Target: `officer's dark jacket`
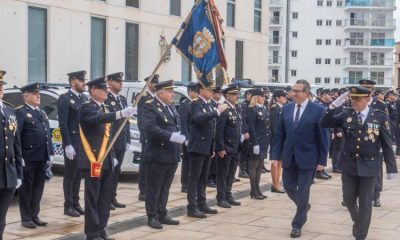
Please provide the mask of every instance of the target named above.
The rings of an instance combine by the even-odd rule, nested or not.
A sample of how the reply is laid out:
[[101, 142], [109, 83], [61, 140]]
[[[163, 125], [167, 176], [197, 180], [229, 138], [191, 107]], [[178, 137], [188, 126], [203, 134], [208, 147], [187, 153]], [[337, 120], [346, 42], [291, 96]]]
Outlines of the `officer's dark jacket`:
[[77, 96], [70, 90], [66, 93], [61, 95], [60, 96], [57, 103], [59, 125], [61, 133], [62, 139], [63, 146], [72, 145], [75, 149], [80, 147], [79, 128], [79, 111], [82, 104], [88, 100], [87, 96], [82, 93], [82, 100]]
[[241, 118], [236, 109], [232, 107], [229, 103], [225, 103], [229, 106], [218, 118], [216, 128], [216, 135], [215, 139], [216, 143], [216, 152], [225, 151], [229, 153], [235, 154], [239, 152], [240, 143], [241, 135], [241, 126], [242, 122]]
[[144, 132], [142, 128], [142, 120], [141, 116], [142, 116], [141, 112], [144, 106], [145, 102], [146, 102], [149, 100], [153, 99], [153, 96], [151, 95], [147, 92], [143, 97], [141, 97], [137, 105], [137, 112], [138, 116], [137, 119], [137, 123], [140, 134], [140, 143], [145, 143], [146, 141], [146, 137]]
[[22, 150], [22, 156], [25, 162], [31, 161], [33, 162], [44, 161], [46, 162], [50, 160], [50, 155], [54, 155], [52, 144], [52, 140], [50, 127], [48, 118], [46, 114], [43, 110], [35, 111], [30, 106], [26, 105], [21, 106], [16, 109], [16, 114], [18, 129], [20, 135]]
[[386, 103], [382, 101], [378, 100], [375, 98], [374, 97], [370, 105], [371, 108], [376, 111], [381, 111], [383, 113], [388, 114], [388, 108]]
[[243, 101], [243, 102], [239, 104], [239, 112], [243, 121], [242, 122], [242, 129], [243, 133], [248, 133], [247, 117], [247, 113], [250, 102], [246, 100]]
[[255, 106], [250, 106], [247, 113], [247, 122], [249, 131], [250, 139], [250, 144], [253, 146], [259, 146], [260, 150], [268, 150], [271, 138], [270, 118], [270, 114], [268, 112], [265, 107]]
[[344, 130], [345, 143], [342, 154], [342, 158], [339, 164], [339, 168], [343, 170], [343, 172], [357, 176], [378, 176], [379, 170], [379, 152], [381, 147], [383, 151], [384, 161], [385, 161], [388, 173], [396, 173], [397, 169], [395, 157], [392, 146], [393, 139], [390, 134], [389, 117], [383, 113], [371, 109], [362, 125], [358, 123], [358, 118], [356, 112], [352, 109], [346, 109], [342, 112], [336, 115], [334, 110], [328, 109], [322, 118], [320, 124], [323, 127], [340, 127]]
[[[101, 146], [106, 128], [106, 123], [112, 123], [116, 121], [116, 112], [111, 112], [105, 113], [102, 109], [97, 103], [91, 100], [81, 105], [80, 114], [80, 126], [97, 160]], [[113, 168], [113, 160], [115, 156], [113, 149], [104, 160], [103, 165], [103, 170], [108, 170]], [[90, 162], [85, 152], [82, 151], [81, 161], [78, 166], [82, 169], [89, 170], [90, 168]], [[111, 141], [111, 136], [108, 143], [109, 145]]]
[[393, 102], [387, 102], [388, 112], [389, 118], [391, 122], [396, 123], [397, 119], [397, 113], [396, 104], [395, 102], [391, 103]]
[[13, 111], [4, 105], [3, 111], [4, 111], [3, 117], [0, 116], [0, 189], [4, 189], [15, 188], [17, 185], [17, 179], [22, 179], [23, 177], [22, 157], [21, 148], [20, 137], [17, 126], [17, 122], [15, 114]]
[[189, 138], [190, 134], [190, 124], [191, 106], [191, 100], [190, 100], [187, 98], [185, 98], [181, 103], [179, 106], [178, 110], [181, 121], [181, 133], [186, 136], [187, 140]]
[[191, 116], [190, 133], [188, 147], [188, 152], [191, 152], [206, 155], [212, 155], [213, 139], [215, 134], [215, 130], [216, 120], [218, 117], [218, 113], [208, 104], [200, 98], [192, 102], [191, 107]]
[[169, 142], [173, 132], [178, 132], [180, 128], [180, 122], [179, 115], [173, 106], [169, 106], [174, 115], [171, 114], [167, 108], [156, 98], [148, 100], [145, 103], [141, 113], [142, 124], [142, 128], [146, 135], [147, 139], [147, 143], [145, 146], [145, 162], [164, 163], [176, 163], [179, 161], [180, 151], [180, 145], [177, 143]]
[[[115, 142], [113, 149], [117, 151], [126, 150], [126, 144], [131, 142], [130, 133], [130, 127], [129, 120], [125, 125], [123, 130]], [[109, 112], [114, 112], [119, 111], [127, 107], [127, 99], [123, 96], [119, 95], [120, 101], [120, 102], [109, 92], [107, 98], [104, 103], [109, 107]], [[113, 123], [112, 127], [111, 136], [114, 136], [124, 121], [124, 119], [120, 119]]]
[[282, 108], [277, 104], [273, 104], [270, 109], [270, 119], [271, 119], [270, 123], [271, 127], [271, 135], [273, 138], [274, 134], [274, 131], [277, 126], [279, 119], [279, 117], [282, 112]]

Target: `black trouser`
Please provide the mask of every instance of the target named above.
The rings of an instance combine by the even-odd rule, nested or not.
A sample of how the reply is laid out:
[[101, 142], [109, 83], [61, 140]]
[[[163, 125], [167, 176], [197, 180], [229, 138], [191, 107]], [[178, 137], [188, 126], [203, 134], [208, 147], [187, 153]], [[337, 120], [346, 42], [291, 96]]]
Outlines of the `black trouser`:
[[114, 171], [113, 189], [113, 199], [116, 199], [117, 194], [117, 190], [119, 179], [121, 172], [121, 166], [124, 159], [125, 151], [124, 149], [120, 149], [118, 150], [114, 150], [115, 155], [117, 160], [118, 160], [118, 164], [115, 166]]
[[[346, 173], [342, 173], [342, 183], [343, 199], [350, 213], [351, 217], [353, 221], [357, 227], [356, 236], [357, 239], [365, 239], [367, 235], [371, 219], [372, 209], [372, 205], [374, 186], [376, 182], [376, 177], [363, 177], [351, 175]], [[358, 199], [359, 206], [356, 204]]]
[[332, 155], [332, 165], [334, 170], [337, 170], [338, 168], [339, 162], [341, 157], [341, 153], [345, 143], [345, 141], [344, 137], [338, 138], [339, 137], [335, 137], [332, 142], [332, 146], [333, 150]]
[[241, 173], [248, 173], [248, 166], [250, 158], [249, 151], [249, 142], [248, 140], [244, 140], [241, 145], [241, 152], [239, 162], [239, 169]]
[[70, 208], [80, 206], [79, 202], [80, 196], [79, 198], [80, 186], [82, 177], [82, 173], [78, 166], [81, 160], [78, 148], [74, 144], [74, 148], [77, 153], [73, 160], [68, 159], [64, 154], [64, 176], [63, 181], [64, 203], [64, 208]]
[[188, 185], [189, 176], [190, 166], [189, 153], [187, 152], [187, 148], [184, 144], [183, 149], [183, 154], [181, 168], [181, 182], [182, 188], [187, 189]]
[[204, 206], [206, 205], [206, 189], [208, 178], [208, 172], [210, 164], [210, 155], [205, 155], [194, 153], [189, 153], [190, 165], [188, 188], [187, 198], [188, 202], [188, 208], [189, 210]]
[[139, 181], [138, 185], [139, 191], [139, 195], [145, 195], [145, 189], [146, 175], [146, 171], [145, 167], [146, 167], [144, 156], [145, 156], [145, 143], [142, 143], [141, 146], [142, 146], [141, 153], [141, 159], [139, 165]]
[[8, 209], [14, 195], [16, 189], [14, 188], [11, 188], [7, 189], [0, 189], [0, 240], [4, 239], [3, 238], [3, 235], [6, 223], [6, 217]]
[[390, 131], [391, 135], [395, 141], [396, 138], [396, 123], [397, 121], [390, 120]]
[[400, 118], [397, 122], [396, 129], [396, 136], [395, 140], [396, 144], [396, 155], [400, 155]]
[[380, 194], [383, 188], [383, 154], [384, 153], [380, 152], [378, 161], [380, 162], [379, 167], [379, 171], [378, 176], [377, 176], [375, 185], [374, 189], [374, 193], [373, 200], [376, 201], [379, 199], [380, 199]]
[[169, 192], [170, 188], [172, 184], [177, 167], [178, 163], [146, 163], [146, 199], [145, 203], [147, 216], [150, 218], [162, 218], [166, 216], [168, 211], [166, 207], [168, 202]]
[[217, 194], [216, 199], [219, 201], [227, 200], [232, 198], [232, 187], [234, 180], [235, 175], [239, 160], [239, 153], [227, 153], [223, 159], [216, 155], [217, 180]]
[[98, 238], [104, 238], [106, 235], [105, 229], [107, 225], [110, 213], [110, 208], [111, 200], [113, 196], [111, 190], [113, 185], [114, 175], [112, 170], [102, 170], [101, 177], [95, 178], [91, 177], [89, 169], [84, 171], [85, 179], [85, 220], [84, 231], [87, 237], [87, 240]]
[[208, 177], [208, 181], [216, 182], [217, 175], [216, 164], [216, 160], [215, 156], [213, 157], [211, 157], [209, 170]]
[[25, 222], [28, 221], [32, 221], [32, 218], [37, 218], [40, 211], [40, 202], [43, 194], [45, 182], [45, 173], [47, 166], [47, 162], [32, 162], [26, 161], [23, 170], [23, 178], [21, 187], [18, 189], [19, 199], [19, 205], [21, 217], [21, 221]]

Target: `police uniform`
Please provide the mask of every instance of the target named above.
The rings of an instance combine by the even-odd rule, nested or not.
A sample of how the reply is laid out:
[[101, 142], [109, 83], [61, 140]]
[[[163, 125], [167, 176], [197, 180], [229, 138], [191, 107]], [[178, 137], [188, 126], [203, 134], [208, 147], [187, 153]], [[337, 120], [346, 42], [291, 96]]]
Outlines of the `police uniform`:
[[[122, 131], [116, 140], [113, 147], [116, 158], [118, 160], [118, 164], [115, 166], [113, 187], [112, 191], [113, 195], [112, 203], [113, 207], [124, 208], [127, 206], [118, 202], [116, 198], [117, 196], [117, 189], [119, 178], [121, 171], [121, 167], [124, 157], [126, 149], [127, 144], [130, 144], [131, 140], [130, 135], [130, 126], [128, 121], [125, 125]], [[110, 112], [116, 112], [128, 107], [127, 100], [124, 96], [117, 94], [111, 93], [111, 89], [106, 100], [105, 99], [105, 104], [108, 105]], [[108, 81], [115, 81], [122, 82], [123, 72], [111, 74], [107, 76]], [[111, 135], [114, 136], [124, 121], [123, 118], [112, 124]]]
[[[215, 188], [216, 186], [216, 177], [217, 179], [216, 172], [216, 167], [215, 156], [213, 156], [212, 158], [211, 156], [211, 161], [208, 176], [208, 182], [207, 186], [210, 187]], [[213, 110], [216, 110], [219, 104], [218, 102], [213, 99], [211, 99], [210, 103]], [[216, 88], [213, 93], [217, 92], [221, 92], [221, 88]], [[216, 152], [214, 151], [215, 147], [215, 143], [213, 146], [213, 152]]]
[[[339, 166], [342, 171], [343, 197], [352, 219], [354, 223], [353, 228], [353, 234], [356, 239], [366, 239], [371, 218], [373, 194], [374, 187], [379, 170], [379, 152], [382, 147], [384, 159], [387, 167], [387, 173], [397, 173], [397, 168], [394, 153], [392, 147], [392, 139], [390, 135], [390, 125], [388, 116], [380, 112], [368, 107], [360, 113], [352, 109], [347, 109], [340, 113], [335, 115], [334, 109], [328, 109], [321, 120], [321, 126], [330, 128], [335, 127], [342, 127], [346, 143], [343, 150], [342, 159]], [[369, 90], [363, 87], [351, 87], [351, 91], [350, 96], [355, 96], [366, 97], [370, 94]], [[357, 198], [359, 203], [357, 207]]]
[[[139, 191], [139, 200], [144, 202], [145, 198], [145, 178], [146, 180], [145, 171], [146, 173], [145, 166], [144, 162], [145, 162], [144, 156], [146, 155], [145, 150], [145, 146], [147, 142], [146, 138], [145, 133], [142, 128], [142, 125], [141, 112], [144, 106], [144, 103], [154, 98], [154, 93], [153, 93], [148, 90], [147, 89], [146, 95], [145, 95], [139, 99], [139, 101], [137, 105], [137, 111], [138, 115], [137, 120], [138, 128], [140, 133], [141, 153], [141, 159], [139, 165], [139, 185], [138, 183]], [[153, 77], [152, 82], [153, 84], [157, 84], [159, 81], [159, 75], [157, 74]], [[146, 83], [149, 79], [149, 77], [148, 77], [145, 79]]]
[[[5, 227], [8, 208], [14, 195], [16, 189], [21, 183], [23, 176], [23, 172], [21, 148], [15, 113], [10, 108], [6, 106], [5, 102], [0, 99], [0, 239], [3, 239], [3, 235]], [[4, 85], [7, 83], [2, 80], [6, 72], [4, 71], [0, 71], [0, 85]]]
[[[396, 99], [397, 118], [397, 121], [395, 130], [396, 134], [395, 141], [396, 139], [396, 156], [400, 156], [400, 97], [397, 101]], [[400, 88], [397, 88], [398, 94], [400, 89]]]
[[[241, 144], [239, 164], [239, 174], [238, 176], [242, 178], [249, 178], [248, 173], [248, 165], [250, 157], [250, 152], [249, 148], [250, 148], [248, 139], [244, 139], [244, 140]], [[238, 110], [242, 120], [242, 130], [243, 134], [248, 134], [247, 115], [248, 108], [250, 104], [250, 103], [246, 98], [243, 102], [238, 105], [239, 106]], [[250, 95], [252, 90], [251, 90], [247, 90], [245, 94], [246, 97], [248, 93]]]
[[[146, 196], [145, 201], [146, 211], [148, 218], [148, 225], [153, 228], [162, 229], [162, 224], [175, 225], [180, 223], [167, 215], [167, 205], [170, 188], [176, 171], [180, 156], [180, 143], [185, 142], [185, 137], [179, 133], [180, 129], [180, 123], [179, 116], [174, 107], [166, 104], [156, 97], [153, 99], [147, 100], [144, 105], [141, 113], [142, 123], [142, 128], [146, 135], [147, 143], [145, 147], [146, 181]], [[156, 83], [156, 91], [173, 89], [173, 80]], [[180, 135], [183, 142], [175, 142], [173, 135], [176, 134]]]
[[[216, 156], [215, 154], [217, 185], [217, 196], [218, 206], [226, 208], [230, 208], [233, 205], [240, 205], [240, 202], [234, 201], [232, 194], [232, 187], [239, 160], [240, 142], [242, 134], [241, 128], [242, 126], [242, 121], [235, 105], [227, 101], [224, 102], [228, 105], [228, 109], [223, 112], [218, 118], [216, 127], [215, 148]], [[229, 87], [228, 87], [222, 91], [224, 95], [229, 94], [240, 94], [240, 89], [238, 85], [234, 85]], [[218, 152], [222, 152], [223, 151], [227, 152], [224, 157], [219, 156]]]
[[[22, 156], [24, 160], [23, 179], [21, 187], [18, 189], [19, 197], [19, 203], [22, 225], [29, 228], [34, 228], [37, 226], [44, 226], [48, 224], [40, 220], [38, 216], [40, 209], [40, 203], [43, 193], [46, 176], [46, 170], [48, 166], [48, 162], [51, 161], [50, 155], [54, 155], [52, 147], [51, 130], [50, 132], [49, 120], [45, 112], [38, 107], [29, 106], [26, 102], [24, 105], [17, 108], [16, 111], [17, 124], [20, 135], [22, 150]], [[21, 88], [22, 93], [28, 93], [39, 92], [40, 85], [38, 83], [34, 83]]]
[[[79, 111], [82, 104], [88, 100], [87, 96], [74, 90], [70, 89], [67, 93], [60, 95], [57, 103], [57, 107], [59, 126], [61, 133], [64, 152], [64, 176], [63, 180], [64, 202], [64, 214], [75, 217], [85, 214], [79, 202], [79, 195], [81, 180], [81, 172], [78, 167], [82, 149], [81, 141], [79, 135]], [[86, 71], [80, 71], [76, 72], [68, 73], [69, 81], [76, 79], [84, 82], [85, 80]], [[76, 154], [73, 159], [68, 159], [65, 153], [66, 146], [72, 146]]]
[[[388, 113], [390, 121], [391, 132], [393, 139], [395, 139], [395, 135], [397, 119], [397, 113], [396, 102], [390, 102], [388, 99], [387, 101]], [[395, 91], [393, 90], [390, 91], [385, 94], [388, 96], [390, 94], [396, 95]]]

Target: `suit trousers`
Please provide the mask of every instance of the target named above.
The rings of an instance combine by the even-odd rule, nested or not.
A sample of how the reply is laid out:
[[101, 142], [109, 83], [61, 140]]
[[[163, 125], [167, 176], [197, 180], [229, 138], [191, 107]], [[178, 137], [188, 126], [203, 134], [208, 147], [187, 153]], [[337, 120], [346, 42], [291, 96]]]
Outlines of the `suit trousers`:
[[218, 201], [226, 200], [232, 198], [232, 192], [231, 192], [234, 179], [239, 160], [239, 153], [227, 153], [224, 158], [220, 158], [217, 154], [215, 158], [217, 174], [217, 195], [216, 197]]
[[[80, 184], [81, 186], [82, 173], [78, 166], [80, 161], [81, 161], [79, 152], [78, 152], [73, 160], [68, 159], [64, 154], [64, 176], [63, 181], [64, 203], [64, 208], [70, 208], [80, 206], [79, 202], [80, 196], [79, 198]], [[75, 144], [74, 146], [75, 151], [79, 151]]]
[[152, 163], [146, 162], [146, 197], [145, 204], [147, 216], [150, 218], [162, 218], [166, 216], [168, 211], [166, 207], [168, 202], [169, 192], [170, 188], [172, 184], [177, 167], [178, 163]]
[[292, 221], [292, 227], [301, 229], [305, 223], [307, 216], [308, 208], [310, 193], [310, 189], [315, 175], [316, 169], [300, 169], [297, 164], [294, 155], [290, 166], [286, 168], [283, 168], [282, 181], [283, 179], [283, 185], [289, 198], [294, 202], [297, 208], [296, 213]]
[[18, 189], [19, 199], [19, 205], [21, 217], [21, 221], [32, 221], [32, 218], [37, 217], [40, 211], [40, 202], [43, 194], [45, 183], [46, 172], [47, 163], [43, 161], [44, 162], [32, 162], [26, 161], [23, 170], [23, 178], [21, 187]]
[[208, 178], [208, 174], [210, 163], [210, 155], [205, 155], [194, 153], [189, 153], [190, 164], [190, 168], [188, 186], [187, 201], [188, 199], [188, 208], [189, 210], [198, 208], [206, 205], [206, 189]]
[[3, 235], [6, 223], [6, 217], [9, 206], [10, 205], [16, 189], [14, 188], [10, 188], [8, 189], [0, 189], [0, 240], [3, 240]]
[[216, 182], [217, 174], [216, 159], [215, 155], [214, 157], [211, 157], [210, 162], [210, 164], [208, 176], [208, 181], [212, 182]]
[[339, 162], [340, 160], [343, 147], [344, 147], [345, 141], [344, 137], [340, 138], [338, 138], [336, 137], [332, 142], [332, 150], [333, 148], [332, 155], [332, 165], [334, 170], [338, 169]]
[[119, 179], [120, 178], [122, 162], [123, 162], [125, 154], [125, 149], [121, 149], [117, 150], [114, 149], [115, 155], [118, 162], [119, 163], [115, 166], [114, 171], [113, 189], [113, 198], [114, 200], [117, 196], [117, 190]]
[[374, 189], [374, 195], [373, 200], [375, 201], [379, 199], [380, 199], [380, 194], [383, 188], [383, 154], [381, 151], [379, 154], [379, 162], [380, 162], [379, 166], [379, 170], [378, 175], [376, 179], [376, 183]]
[[[354, 223], [357, 229], [356, 234], [356, 239], [365, 239], [368, 233], [372, 212], [372, 202], [373, 198], [374, 186], [376, 182], [376, 177], [363, 177], [351, 175], [346, 173], [342, 173], [342, 183], [343, 199]], [[359, 204], [358, 206], [357, 199]]]
[[182, 188], [186, 188], [187, 190], [189, 177], [190, 165], [189, 154], [187, 151], [187, 146], [184, 145], [182, 146], [183, 150], [183, 154], [181, 168], [181, 182]]
[[142, 148], [141, 149], [141, 159], [139, 165], [139, 184], [138, 182], [139, 194], [141, 195], [145, 195], [146, 176], [146, 171], [145, 166], [146, 168], [145, 159], [145, 143], [141, 143]]
[[85, 220], [84, 231], [87, 237], [87, 240], [91, 240], [97, 238], [103, 238], [106, 234], [105, 229], [107, 225], [110, 213], [110, 206], [113, 194], [110, 190], [113, 186], [114, 177], [113, 170], [105, 170], [103, 169], [100, 177], [94, 178], [90, 176], [90, 170], [84, 170], [85, 182], [85, 214], [84, 216]]

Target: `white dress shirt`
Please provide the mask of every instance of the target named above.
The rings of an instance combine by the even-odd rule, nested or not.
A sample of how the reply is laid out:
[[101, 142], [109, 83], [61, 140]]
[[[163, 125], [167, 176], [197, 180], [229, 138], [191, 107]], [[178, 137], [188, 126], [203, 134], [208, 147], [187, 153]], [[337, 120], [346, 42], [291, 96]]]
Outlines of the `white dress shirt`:
[[[361, 116], [362, 120], [362, 124], [364, 123], [368, 114], [370, 109], [368, 105], [365, 109], [360, 112], [362, 114]], [[357, 113], [357, 118], [358, 116], [358, 111]]]

